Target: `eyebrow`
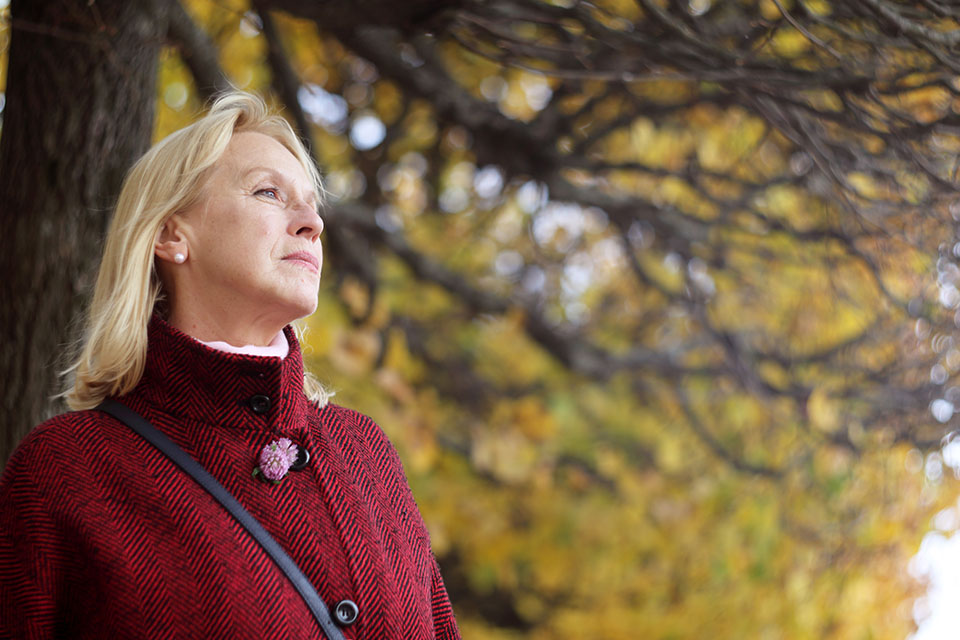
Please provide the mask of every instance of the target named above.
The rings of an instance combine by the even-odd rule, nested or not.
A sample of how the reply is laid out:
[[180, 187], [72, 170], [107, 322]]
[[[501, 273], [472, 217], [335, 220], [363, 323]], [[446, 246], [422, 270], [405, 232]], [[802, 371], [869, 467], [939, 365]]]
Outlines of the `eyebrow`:
[[[244, 179], [248, 178], [251, 174], [258, 173], [264, 173], [289, 184], [290, 180], [282, 173], [274, 168], [265, 166], [255, 166], [248, 169], [241, 174], [241, 178]], [[307, 197], [315, 206], [319, 204], [319, 199], [314, 189], [311, 189]]]

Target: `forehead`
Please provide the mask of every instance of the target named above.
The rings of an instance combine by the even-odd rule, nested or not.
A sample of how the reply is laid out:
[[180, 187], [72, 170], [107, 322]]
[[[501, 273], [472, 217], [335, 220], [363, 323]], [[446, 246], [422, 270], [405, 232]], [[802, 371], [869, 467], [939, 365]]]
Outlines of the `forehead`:
[[234, 134], [216, 165], [231, 177], [241, 179], [259, 169], [276, 172], [287, 179], [303, 183], [304, 187], [312, 188], [311, 181], [305, 169], [300, 162], [285, 146], [275, 139], [262, 133], [246, 131]]

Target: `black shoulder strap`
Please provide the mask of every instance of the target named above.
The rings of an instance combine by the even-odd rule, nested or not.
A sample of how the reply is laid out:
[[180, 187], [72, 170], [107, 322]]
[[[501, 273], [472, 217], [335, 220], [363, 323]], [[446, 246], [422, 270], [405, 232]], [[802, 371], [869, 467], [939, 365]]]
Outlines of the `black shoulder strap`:
[[344, 640], [344, 636], [332, 621], [327, 606], [297, 565], [254, 517], [204, 468], [177, 445], [139, 414], [120, 402], [107, 399], [98, 408], [124, 423], [167, 456], [217, 500], [257, 541], [289, 579], [300, 594], [329, 640]]

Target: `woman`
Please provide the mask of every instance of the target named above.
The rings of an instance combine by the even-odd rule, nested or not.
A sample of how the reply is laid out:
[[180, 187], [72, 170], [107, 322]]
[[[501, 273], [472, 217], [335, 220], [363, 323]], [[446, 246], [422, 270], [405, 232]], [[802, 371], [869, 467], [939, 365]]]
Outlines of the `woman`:
[[152, 445], [97, 406], [112, 397], [140, 414], [199, 463], [253, 515], [308, 578], [348, 638], [459, 638], [452, 610], [421, 519], [393, 447], [371, 419], [328, 402], [322, 386], [304, 371], [299, 344], [290, 323], [316, 309], [321, 263], [320, 177], [290, 126], [249, 94], [233, 93], [218, 99], [206, 117], [159, 142], [135, 165], [126, 178], [108, 235], [81, 351], [66, 396], [73, 412], [55, 417], [33, 430], [10, 459], [0, 481], [0, 637], [139, 638], [324, 638], [323, 632], [289, 579], [223, 507]]

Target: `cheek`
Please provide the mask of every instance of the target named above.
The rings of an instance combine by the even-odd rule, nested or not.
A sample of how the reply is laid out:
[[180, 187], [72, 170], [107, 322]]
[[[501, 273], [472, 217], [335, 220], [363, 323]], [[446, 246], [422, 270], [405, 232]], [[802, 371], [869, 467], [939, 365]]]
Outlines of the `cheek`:
[[232, 264], [233, 268], [243, 271], [261, 271], [266, 268], [278, 252], [282, 250], [280, 230], [268, 220], [260, 219], [248, 220], [244, 222], [235, 220], [229, 225], [231, 231], [209, 239], [209, 246], [212, 253], [216, 255], [219, 262]]
[[277, 228], [266, 221], [261, 221], [251, 230], [256, 244], [264, 253], [270, 253], [277, 248], [278, 243], [282, 240], [282, 230]]
[[238, 234], [227, 242], [226, 250], [231, 251], [239, 255], [239, 260], [251, 263], [266, 261], [272, 256], [277, 241], [268, 224], [258, 223], [245, 226]]

